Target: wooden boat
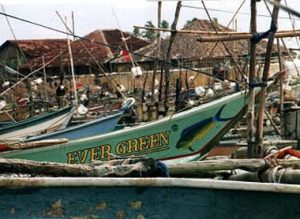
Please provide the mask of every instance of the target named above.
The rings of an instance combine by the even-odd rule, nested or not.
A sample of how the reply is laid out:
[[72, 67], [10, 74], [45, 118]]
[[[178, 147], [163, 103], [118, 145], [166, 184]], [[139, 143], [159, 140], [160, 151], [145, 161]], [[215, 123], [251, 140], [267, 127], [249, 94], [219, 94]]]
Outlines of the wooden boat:
[[[0, 153], [0, 157], [25, 159], [41, 161], [50, 161], [75, 164], [89, 162], [93, 160], [107, 160], [114, 156], [126, 157], [132, 155], [146, 155], [156, 159], [180, 162], [185, 162], [197, 159], [206, 154], [215, 144], [240, 118], [244, 113], [247, 102], [246, 91], [241, 91], [195, 107], [191, 109], [172, 115], [168, 116], [157, 121], [101, 135], [69, 141], [69, 143], [40, 148], [6, 152]], [[256, 91], [260, 90], [257, 87]]]
[[68, 124], [72, 116], [75, 108], [71, 106], [59, 110], [47, 113], [22, 121], [0, 127], [0, 137], [3, 139], [21, 138], [21, 137], [37, 135], [38, 134], [45, 133], [65, 128]]
[[1, 177], [0, 184], [1, 197], [0, 218], [22, 218], [26, 217], [33, 218], [265, 218], [299, 218], [298, 204], [300, 200], [300, 186], [269, 183], [235, 182], [231, 181], [220, 181], [208, 179], [166, 178], [70, 178], [52, 177], [26, 178]]
[[136, 101], [132, 98], [128, 98], [123, 104], [121, 108], [120, 108], [118, 112], [112, 115], [101, 117], [92, 121], [84, 123], [79, 125], [73, 126], [57, 131], [49, 133], [28, 138], [25, 140], [26, 142], [31, 141], [43, 140], [47, 139], [68, 138], [66, 139], [70, 140], [89, 137], [101, 134], [107, 133], [114, 130], [116, 127], [120, 119], [129, 108], [132, 107], [135, 102]]

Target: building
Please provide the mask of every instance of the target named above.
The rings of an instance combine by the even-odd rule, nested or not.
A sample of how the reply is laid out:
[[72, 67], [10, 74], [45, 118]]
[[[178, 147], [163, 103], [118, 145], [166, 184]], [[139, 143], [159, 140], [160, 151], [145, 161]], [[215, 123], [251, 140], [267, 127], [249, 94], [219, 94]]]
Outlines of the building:
[[[129, 50], [134, 51], [143, 47], [149, 44], [149, 42], [135, 37], [125, 32], [122, 32], [117, 29], [109, 29], [105, 30], [97, 30], [90, 33], [82, 38], [75, 41], [71, 42], [71, 48], [73, 59], [74, 70], [76, 75], [80, 75], [93, 74], [97, 75], [106, 72], [111, 72], [111, 68], [110, 61], [120, 56], [121, 51], [125, 51], [125, 44], [123, 38], [125, 38]], [[64, 47], [52, 50], [44, 55], [44, 61], [39, 57], [32, 59], [22, 66], [21, 70], [25, 73], [40, 68], [45, 64], [47, 75], [71, 75], [70, 68], [71, 65], [70, 60], [70, 54], [66, 43]]]
[[53, 50], [62, 48], [67, 43], [66, 39], [35, 39], [31, 40], [8, 40], [1, 45], [0, 50], [0, 63], [8, 66], [16, 70], [20, 69], [20, 66], [29, 61], [35, 58], [40, 57]]

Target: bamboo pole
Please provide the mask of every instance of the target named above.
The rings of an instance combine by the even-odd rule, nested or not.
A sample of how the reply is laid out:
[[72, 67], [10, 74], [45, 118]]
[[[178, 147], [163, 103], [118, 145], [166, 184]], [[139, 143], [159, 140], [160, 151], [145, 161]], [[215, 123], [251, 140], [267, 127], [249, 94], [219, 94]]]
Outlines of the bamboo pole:
[[[279, 90], [280, 96], [279, 94], [280, 100], [280, 118], [282, 118], [283, 112], [282, 114], [283, 106], [284, 99], [283, 86], [283, 77], [280, 77], [279, 80], [280, 84], [279, 82]], [[284, 69], [282, 63], [281, 56], [281, 52], [280, 41], [277, 37], [277, 45], [278, 55], [279, 69], [281, 73]]]
[[[152, 81], [151, 90], [152, 96], [151, 101], [152, 99], [152, 104], [155, 103], [155, 95], [154, 95], [156, 75], [158, 67], [159, 62], [158, 61], [160, 54], [160, 33], [158, 30], [156, 37], [156, 42], [157, 46], [156, 51], [156, 58], [154, 62], [154, 66], [153, 70]], [[158, 2], [157, 17], [157, 27], [160, 27], [161, 23], [161, 14], [162, 2], [160, 1]], [[158, 114], [158, 108], [156, 108], [156, 118]], [[152, 112], [153, 108], [153, 106], [150, 106], [150, 111]], [[150, 120], [152, 120], [152, 114]], [[157, 107], [156, 103], [155, 106]]]
[[[226, 41], [245, 40], [250, 40], [253, 38], [253, 34], [249, 33], [231, 33], [225, 36], [201, 36], [197, 38], [197, 41], [202, 42], [209, 42]], [[293, 31], [278, 31], [275, 35], [274, 37], [277, 38], [282, 38], [291, 37], [300, 36], [300, 29]]]
[[[67, 35], [67, 42], [69, 55], [70, 61], [71, 72], [73, 85], [75, 101], [75, 106], [77, 107], [79, 103], [78, 100], [77, 90], [76, 85], [76, 81], [74, 68], [73, 57], [71, 45], [69, 37], [69, 35]], [[65, 19], [65, 24], [67, 24], [66, 17]]]
[[[248, 158], [252, 158], [254, 154], [254, 147], [255, 143], [254, 132], [254, 122], [255, 118], [254, 113], [255, 97], [254, 88], [250, 86], [249, 90], [248, 101], [247, 123], [248, 132], [247, 135], [247, 141], [248, 145], [247, 156]], [[250, 62], [249, 77], [249, 81], [250, 83], [254, 80], [256, 68], [256, 44], [254, 41], [250, 41]], [[256, 0], [251, 0], [251, 25], [250, 23], [252, 33], [255, 33], [257, 28], [257, 24], [256, 16], [257, 12], [256, 5]]]
[[[215, 35], [217, 33], [214, 31], [206, 31], [188, 30], [179, 30], [173, 29], [157, 28], [141, 26], [133, 26], [136, 28], [150, 30], [165, 32], [173, 32], [187, 34], [211, 34]], [[236, 31], [230, 31], [226, 30], [228, 31], [220, 32], [219, 35], [236, 34]], [[238, 32], [241, 33], [247, 34], [247, 32]]]
[[[256, 147], [254, 150], [256, 154], [256, 156], [261, 156], [261, 154], [264, 150], [263, 149], [263, 125], [266, 96], [267, 87], [262, 87], [261, 89], [259, 106], [258, 111], [257, 131], [256, 134], [256, 143], [257, 141]], [[269, 35], [269, 36], [266, 53], [263, 73], [262, 80], [263, 83], [267, 83], [269, 76], [270, 62], [272, 49], [274, 41], [274, 38], [275, 32], [271, 31]], [[279, 11], [279, 7], [275, 6], [274, 6], [272, 14], [272, 18], [270, 28], [271, 29], [275, 26], [277, 26], [277, 22]], [[280, 2], [280, 0], [275, 1]]]
[[[253, 38], [253, 34], [249, 33], [237, 33], [235, 34], [231, 33], [225, 36], [201, 36], [197, 38], [197, 41], [202, 42], [212, 42], [225, 41], [244, 40], [250, 40]], [[277, 38], [282, 38], [291, 37], [300, 36], [300, 30], [296, 30], [294, 31], [278, 31], [275, 35], [274, 37]]]
[[46, 72], [45, 63], [44, 56], [42, 56], [43, 68], [44, 83], [44, 91], [45, 99], [48, 103], [49, 97], [48, 99], [47, 84], [47, 79]]
[[[176, 32], [171, 32], [171, 35], [169, 39], [169, 43], [166, 54], [166, 64], [167, 62], [165, 69], [165, 97], [164, 102], [165, 114], [169, 113], [167, 112], [169, 107], [168, 101], [169, 97], [169, 92], [170, 74], [170, 64], [169, 64], [171, 60], [171, 51], [174, 40], [175, 40]], [[171, 26], [172, 31], [173, 30], [176, 30], [177, 22], [178, 24], [179, 15], [181, 7], [181, 1], [178, 1], [177, 3], [174, 20]]]
[[[219, 31], [218, 36], [213, 36], [217, 34], [216, 33], [215, 31], [207, 31], [187, 30], [176, 30], [160, 28], [155, 28], [138, 26], [134, 26], [134, 27], [143, 29], [159, 31], [166, 32], [174, 32], [182, 34], [188, 34], [209, 35], [214, 35], [212, 36], [201, 36], [196, 39], [200, 42], [209, 42], [226, 41], [245, 40], [249, 40], [253, 38], [253, 34], [248, 32], [244, 32], [228, 31], [220, 32]], [[279, 31], [275, 34], [275, 38], [282, 38], [300, 36], [300, 29], [296, 29], [298, 30], [285, 30]]]

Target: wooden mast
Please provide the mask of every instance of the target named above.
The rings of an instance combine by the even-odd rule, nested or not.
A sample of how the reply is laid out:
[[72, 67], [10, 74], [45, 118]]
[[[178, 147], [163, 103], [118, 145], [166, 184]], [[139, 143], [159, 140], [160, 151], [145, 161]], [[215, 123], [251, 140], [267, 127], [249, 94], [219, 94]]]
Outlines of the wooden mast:
[[[281, 114], [282, 116], [283, 104], [284, 100], [283, 85], [283, 78], [281, 75], [279, 79], [280, 85], [279, 83], [280, 89], [279, 88], [280, 95], [279, 95], [280, 97], [280, 116]], [[281, 53], [280, 42], [278, 38], [277, 39], [277, 44], [278, 56], [279, 68], [280, 72], [284, 71], [284, 68], [282, 64]], [[279, 117], [282, 118], [281, 116]]]
[[[275, 5], [274, 6], [272, 14], [272, 18], [270, 27], [271, 31], [270, 30], [269, 36], [265, 58], [264, 68], [263, 72], [262, 81], [263, 83], [267, 83], [269, 77], [269, 73], [271, 54], [272, 49], [274, 41], [274, 37], [276, 29], [278, 16], [279, 12], [279, 7]], [[267, 88], [265, 85], [261, 90], [260, 100], [259, 105], [258, 112], [257, 131], [256, 136], [257, 144], [255, 150], [257, 156], [259, 156], [262, 152], [263, 154], [263, 127], [264, 111], [266, 99], [266, 92]], [[280, 3], [280, 0], [276, 0], [277, 3]]]
[[[247, 141], [248, 145], [247, 158], [252, 158], [254, 154], [254, 146], [255, 142], [254, 133], [254, 124], [255, 116], [254, 111], [255, 99], [254, 88], [250, 86], [249, 90], [248, 101], [247, 123], [248, 125]], [[253, 81], [254, 77], [255, 77], [256, 57], [256, 44], [257, 43], [252, 40], [250, 42], [250, 61], [249, 78], [249, 82]], [[256, 0], [251, 0], [251, 17], [250, 30], [252, 34], [256, 32], [257, 26], [256, 14], [257, 14], [256, 4]]]
[[[171, 35], [169, 39], [169, 44], [167, 49], [166, 58], [165, 77], [165, 92], [164, 107], [165, 113], [166, 115], [169, 107], [168, 105], [169, 93], [170, 74], [171, 50], [174, 40], [176, 35], [176, 32], [171, 32]], [[177, 22], [178, 24], [179, 15], [181, 7], [181, 1], [178, 1], [177, 4], [175, 13], [175, 17], [171, 27], [172, 30], [176, 30]]]
[[[153, 109], [153, 103], [155, 103], [155, 83], [157, 70], [159, 65], [159, 61], [156, 59], [159, 59], [160, 53], [160, 31], [157, 31], [156, 40], [156, 46], [157, 44], [156, 51], [156, 58], [154, 62], [154, 66], [152, 78], [152, 84], [151, 88], [152, 98], [151, 97], [152, 103], [150, 109], [151, 113]], [[157, 16], [158, 14], [157, 23], [157, 27], [160, 28], [161, 22], [161, 13], [162, 3], [160, 0], [158, 3]], [[149, 113], [151, 115], [150, 119], [152, 120], [153, 114]], [[156, 111], [156, 117], [157, 117], [158, 113]], [[158, 111], [158, 108], [155, 110]]]

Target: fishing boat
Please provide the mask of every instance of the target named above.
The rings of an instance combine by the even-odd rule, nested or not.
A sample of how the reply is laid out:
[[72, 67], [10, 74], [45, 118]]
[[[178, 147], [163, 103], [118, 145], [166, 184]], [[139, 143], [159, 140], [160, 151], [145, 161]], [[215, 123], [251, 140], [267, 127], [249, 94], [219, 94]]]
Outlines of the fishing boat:
[[0, 135], [1, 139], [10, 139], [36, 135], [38, 134], [45, 133], [65, 128], [69, 123], [74, 112], [75, 108], [71, 106], [55, 111], [46, 113], [39, 116], [33, 117], [29, 119], [0, 127]]
[[0, 183], [1, 199], [0, 218], [21, 218], [25, 217], [36, 218], [140, 218], [275, 218], [298, 218], [299, 212], [298, 204], [300, 200], [300, 186], [269, 183], [240, 182], [205, 179], [171, 178], [86, 178], [50, 177], [26, 178], [1, 177]]
[[68, 127], [64, 129], [53, 132], [32, 137], [30, 137], [26, 139], [23, 140], [26, 142], [31, 141], [35, 141], [49, 139], [67, 138], [69, 140], [84, 138], [101, 134], [107, 133], [113, 131], [116, 127], [118, 123], [122, 116], [124, 116], [124, 113], [134, 105], [135, 101], [133, 98], [130, 98], [126, 99], [122, 106], [117, 113], [116, 113], [112, 115], [101, 117], [97, 119], [78, 125]]
[[[198, 159], [206, 154], [218, 141], [244, 114], [247, 103], [246, 91], [239, 91], [239, 92], [228, 95], [185, 111], [180, 112], [163, 118], [157, 121], [146, 123], [133, 127], [101, 135], [69, 141], [68, 143], [46, 147], [32, 149], [2, 152], [0, 157], [26, 159], [40, 161], [49, 161], [74, 164], [90, 162], [96, 160], [108, 160], [112, 157], [124, 157], [134, 155], [146, 155], [156, 159], [180, 162], [185, 162]], [[256, 93], [261, 88], [256, 88]]]

